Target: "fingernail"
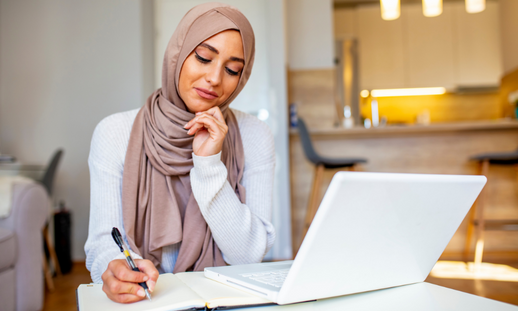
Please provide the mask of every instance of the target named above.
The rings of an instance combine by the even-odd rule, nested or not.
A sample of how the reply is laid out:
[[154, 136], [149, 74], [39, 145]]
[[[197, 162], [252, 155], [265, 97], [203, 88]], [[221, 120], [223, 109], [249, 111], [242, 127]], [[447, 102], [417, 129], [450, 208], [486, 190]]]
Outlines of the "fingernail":
[[147, 283], [148, 287], [151, 293], [152, 292], [153, 292], [154, 289], [156, 284], [154, 281], [150, 281], [148, 282]]
[[143, 280], [144, 282], [148, 280], [149, 279], [148, 276], [144, 276]]
[[200, 115], [201, 113], [202, 112], [197, 112], [196, 115]]
[[142, 288], [138, 290], [137, 295], [141, 297], [145, 297], [145, 293], [143, 289]]

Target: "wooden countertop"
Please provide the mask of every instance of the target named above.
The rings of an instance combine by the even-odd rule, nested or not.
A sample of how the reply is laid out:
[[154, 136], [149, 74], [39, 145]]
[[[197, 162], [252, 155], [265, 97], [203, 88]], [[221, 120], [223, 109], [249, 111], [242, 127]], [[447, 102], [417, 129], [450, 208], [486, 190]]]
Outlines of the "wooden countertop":
[[[341, 128], [319, 129], [310, 129], [311, 136], [315, 138], [353, 138], [394, 136], [407, 135], [455, 132], [478, 131], [509, 130], [518, 129], [518, 121], [513, 119], [501, 119], [497, 120], [490, 120], [448, 123], [437, 123], [429, 125], [396, 125], [366, 129], [362, 127], [357, 127], [349, 129]], [[298, 131], [295, 129], [290, 129], [290, 137], [298, 136]]]

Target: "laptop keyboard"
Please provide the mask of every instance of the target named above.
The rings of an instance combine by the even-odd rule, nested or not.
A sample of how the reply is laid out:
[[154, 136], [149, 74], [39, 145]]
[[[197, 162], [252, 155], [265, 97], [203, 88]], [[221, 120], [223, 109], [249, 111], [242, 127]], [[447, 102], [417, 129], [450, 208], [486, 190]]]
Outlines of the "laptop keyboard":
[[284, 282], [287, 276], [290, 269], [283, 269], [281, 270], [277, 270], [262, 272], [250, 273], [246, 273], [240, 274], [240, 276], [263, 283], [264, 284], [270, 285], [275, 287], [280, 288]]

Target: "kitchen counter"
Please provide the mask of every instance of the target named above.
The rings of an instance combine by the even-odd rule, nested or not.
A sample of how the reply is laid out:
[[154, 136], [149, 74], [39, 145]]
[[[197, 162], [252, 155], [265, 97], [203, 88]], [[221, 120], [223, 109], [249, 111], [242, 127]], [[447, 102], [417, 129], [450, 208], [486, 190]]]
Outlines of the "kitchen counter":
[[[518, 121], [514, 119], [502, 119], [498, 120], [491, 120], [449, 123], [438, 123], [427, 125], [390, 125], [382, 127], [377, 127], [368, 129], [361, 127], [356, 127], [348, 129], [344, 128], [314, 129], [309, 130], [313, 138], [329, 138], [378, 137], [419, 134], [423, 134], [453, 132], [480, 131], [509, 130], [518, 130]], [[290, 136], [298, 136], [298, 131], [295, 129], [290, 129]]]

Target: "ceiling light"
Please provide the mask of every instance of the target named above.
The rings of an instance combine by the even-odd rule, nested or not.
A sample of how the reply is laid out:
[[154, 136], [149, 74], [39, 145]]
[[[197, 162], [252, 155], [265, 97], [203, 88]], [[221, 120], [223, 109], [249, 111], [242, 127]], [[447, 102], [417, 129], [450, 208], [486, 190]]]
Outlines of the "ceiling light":
[[372, 90], [370, 94], [374, 97], [383, 97], [404, 96], [410, 96], [433, 95], [438, 95], [445, 94], [446, 91], [444, 87], [428, 87], [426, 88], [413, 88], [391, 89], [386, 89]]
[[428, 17], [432, 17], [440, 15], [442, 12], [442, 0], [423, 0], [423, 14]]
[[485, 6], [486, 2], [485, 0], [465, 0], [465, 4], [466, 10], [468, 13], [476, 13], [481, 12], [485, 10]]
[[400, 0], [380, 0], [381, 6], [381, 11], [382, 19], [387, 20], [393, 20], [397, 19], [400, 15]]
[[360, 92], [360, 96], [363, 98], [365, 98], [369, 97], [369, 93], [370, 94], [368, 90], [363, 90]]

